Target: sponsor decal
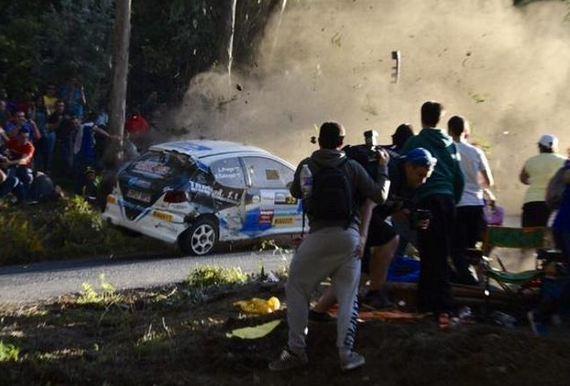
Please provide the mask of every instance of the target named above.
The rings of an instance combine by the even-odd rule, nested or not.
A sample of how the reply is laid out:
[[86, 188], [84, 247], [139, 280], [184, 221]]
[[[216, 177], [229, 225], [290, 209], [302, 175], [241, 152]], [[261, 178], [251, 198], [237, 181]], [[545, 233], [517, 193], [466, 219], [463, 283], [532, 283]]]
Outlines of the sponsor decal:
[[151, 203], [151, 196], [150, 194], [134, 190], [128, 190], [126, 196], [129, 198], [147, 203]]
[[147, 189], [151, 187], [151, 182], [146, 180], [141, 179], [137, 177], [130, 177], [127, 181], [127, 185], [129, 186], [133, 186], [142, 188]]
[[276, 193], [275, 196], [275, 205], [296, 205], [298, 200], [295, 198], [289, 195], [282, 193]]
[[277, 227], [282, 226], [290, 226], [294, 225], [295, 221], [294, 217], [275, 217], [273, 223], [273, 225]]
[[159, 162], [151, 160], [136, 162], [133, 167], [135, 171], [144, 173], [151, 174], [162, 177], [169, 175], [171, 168], [168, 166]]
[[153, 217], [168, 222], [172, 222], [173, 218], [174, 217], [170, 214], [157, 211], [154, 211], [153, 213]]
[[215, 183], [214, 187], [207, 185], [201, 184], [194, 181], [189, 181], [189, 188], [190, 192], [197, 193], [204, 195], [209, 196], [217, 200], [231, 203], [236, 205], [240, 203], [242, 197], [245, 191], [244, 189], [234, 189], [225, 187]]
[[274, 215], [274, 211], [272, 210], [263, 210], [260, 212], [259, 223], [260, 225], [265, 224], [272, 224], [273, 219]]
[[172, 148], [176, 148], [181, 149], [192, 151], [204, 151], [213, 150], [210, 148], [205, 146], [190, 142], [185, 142], [187, 143], [178, 143], [174, 145], [172, 145]]

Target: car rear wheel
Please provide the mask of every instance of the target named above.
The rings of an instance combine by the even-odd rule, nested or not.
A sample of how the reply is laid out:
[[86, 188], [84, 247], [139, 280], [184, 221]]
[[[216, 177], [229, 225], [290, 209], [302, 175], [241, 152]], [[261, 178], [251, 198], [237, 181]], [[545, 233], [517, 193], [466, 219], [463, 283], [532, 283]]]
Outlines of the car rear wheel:
[[181, 250], [185, 253], [198, 256], [210, 253], [214, 248], [218, 240], [219, 233], [218, 232], [218, 226], [214, 220], [207, 218], [200, 218], [192, 226], [181, 235], [178, 242]]

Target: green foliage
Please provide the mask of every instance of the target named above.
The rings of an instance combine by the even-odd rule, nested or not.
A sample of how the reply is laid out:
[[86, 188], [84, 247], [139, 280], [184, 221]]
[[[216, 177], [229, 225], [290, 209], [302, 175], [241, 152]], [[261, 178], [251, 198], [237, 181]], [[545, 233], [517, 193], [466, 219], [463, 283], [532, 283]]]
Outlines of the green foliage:
[[19, 348], [11, 344], [6, 344], [2, 341], [0, 341], [0, 362], [17, 361], [19, 357], [20, 352]]
[[[26, 90], [40, 90], [48, 82], [60, 83], [76, 75], [85, 83], [88, 103], [95, 109], [108, 100], [111, 78], [112, 35], [115, 9], [113, 0], [20, 0], [0, 2], [0, 12], [2, 19], [0, 26], [0, 88], [6, 87], [10, 98], [17, 98]], [[229, 33], [228, 27], [229, 1], [188, 0], [138, 0], [132, 2], [129, 86], [129, 106], [141, 106], [152, 91], [157, 91], [161, 102], [176, 103], [180, 101], [192, 76], [225, 62], [225, 54]], [[256, 47], [272, 12], [282, 0], [238, 0], [234, 53], [236, 64], [252, 64]]]
[[73, 258], [106, 254], [110, 253], [114, 254], [153, 249], [157, 251], [159, 245], [163, 248], [162, 243], [146, 238], [137, 239], [136, 243], [116, 229], [103, 222], [99, 212], [95, 210], [87, 203], [83, 197], [77, 196], [70, 199], [65, 199], [57, 203], [41, 204], [28, 207], [15, 206], [3, 208], [0, 212], [0, 265], [15, 263], [22, 263], [50, 258], [54, 259]]
[[100, 282], [101, 291], [97, 292], [93, 286], [89, 283], [83, 283], [82, 286], [83, 289], [80, 293], [80, 295], [77, 300], [77, 303], [83, 305], [94, 305], [109, 306], [117, 303], [121, 301], [121, 295], [117, 293], [115, 287], [107, 281], [104, 274], [101, 274], [99, 278]]
[[0, 216], [0, 229], [3, 229], [0, 233], [0, 264], [4, 258], [8, 259], [19, 258], [35, 255], [41, 255], [45, 253], [44, 242], [43, 238], [38, 229], [32, 227], [30, 220], [24, 213], [18, 212], [10, 212]]
[[0, 61], [0, 83], [7, 89], [9, 96], [18, 98], [26, 90], [36, 91], [49, 82], [60, 83], [73, 76], [79, 76], [86, 86], [89, 101], [95, 102], [101, 98], [99, 91], [107, 87], [110, 72], [111, 44], [110, 38], [114, 12], [114, 2], [110, 0], [81, 0], [77, 1], [67, 0], [21, 0], [11, 2], [0, 9], [3, 21], [0, 25], [0, 49], [2, 53]]
[[240, 268], [225, 268], [217, 266], [206, 266], [195, 269], [189, 276], [186, 283], [191, 287], [197, 289], [205, 289], [211, 287], [230, 286], [244, 284], [248, 281], [248, 276], [242, 272]]

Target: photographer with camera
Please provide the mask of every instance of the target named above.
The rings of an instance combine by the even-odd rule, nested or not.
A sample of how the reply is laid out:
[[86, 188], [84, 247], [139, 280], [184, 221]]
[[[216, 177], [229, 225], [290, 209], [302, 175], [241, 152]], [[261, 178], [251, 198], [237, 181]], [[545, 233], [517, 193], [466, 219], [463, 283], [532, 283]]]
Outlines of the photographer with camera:
[[321, 281], [328, 277], [332, 277], [332, 286], [339, 303], [339, 315], [337, 321], [337, 342], [342, 370], [352, 370], [365, 364], [364, 357], [353, 351], [357, 325], [358, 309], [357, 294], [360, 275], [360, 258], [361, 242], [359, 230], [361, 220], [358, 211], [360, 204], [357, 198], [364, 197], [381, 204], [387, 197], [390, 184], [387, 177], [388, 153], [382, 149], [377, 150], [376, 164], [378, 178], [375, 182], [359, 163], [348, 158], [341, 150], [345, 134], [344, 128], [336, 122], [326, 122], [321, 125], [318, 140], [320, 149], [298, 165], [290, 191], [293, 197], [302, 198], [308, 214], [310, 229], [292, 259], [286, 286], [287, 306], [287, 319], [289, 327], [288, 347], [284, 349], [278, 359], [270, 363], [269, 368], [274, 371], [288, 370], [307, 364], [305, 333], [307, 327], [310, 297]]
[[429, 227], [425, 230], [418, 232], [418, 246], [421, 262], [421, 271], [418, 286], [418, 309], [423, 312], [434, 312], [442, 327], [449, 324], [450, 313], [454, 307], [448, 271], [448, 258], [450, 257], [455, 223], [455, 205], [460, 201], [464, 187], [464, 177], [460, 167], [458, 151], [452, 139], [437, 126], [445, 112], [441, 103], [429, 101], [423, 104], [421, 108], [421, 119], [423, 128], [418, 135], [409, 139], [404, 148], [405, 153], [417, 148], [425, 148], [437, 159], [437, 163], [431, 176], [427, 182], [419, 188], [417, 193], [418, 203], [418, 208], [430, 211], [432, 216]]
[[[362, 206], [363, 219], [369, 218], [369, 226], [361, 227], [361, 235], [366, 241], [363, 259], [362, 272], [368, 274], [370, 282], [368, 290], [361, 303], [372, 309], [382, 309], [394, 307], [384, 290], [390, 264], [399, 246], [399, 237], [392, 224], [386, 221], [390, 217], [392, 222], [397, 219], [401, 223], [408, 223], [412, 229], [425, 229], [429, 226], [430, 212], [415, 208], [414, 198], [416, 190], [427, 181], [433, 171], [437, 160], [425, 149], [417, 148], [402, 156], [390, 159], [389, 167], [390, 189], [388, 199], [381, 205], [376, 206], [368, 201]], [[312, 321], [326, 321], [332, 318], [326, 313], [336, 301], [334, 293], [328, 289], [308, 315]], [[347, 157], [355, 151], [350, 148], [358, 148], [363, 145], [346, 148]]]

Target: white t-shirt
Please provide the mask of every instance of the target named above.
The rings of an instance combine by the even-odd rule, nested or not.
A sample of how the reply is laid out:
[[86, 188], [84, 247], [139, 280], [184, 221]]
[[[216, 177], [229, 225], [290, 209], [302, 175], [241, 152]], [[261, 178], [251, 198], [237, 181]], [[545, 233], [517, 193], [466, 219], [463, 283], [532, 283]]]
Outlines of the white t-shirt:
[[530, 185], [524, 197], [524, 203], [545, 201], [546, 189], [550, 180], [554, 175], [563, 165], [567, 158], [555, 153], [542, 153], [527, 160], [524, 166], [524, 170], [528, 173]]
[[463, 194], [461, 199], [457, 206], [484, 206], [484, 192], [481, 186], [481, 173], [486, 171], [489, 176], [492, 176], [487, 158], [482, 150], [466, 142], [462, 141], [462, 142], [455, 142], [456, 147], [460, 155], [460, 166], [465, 179], [465, 185]]

